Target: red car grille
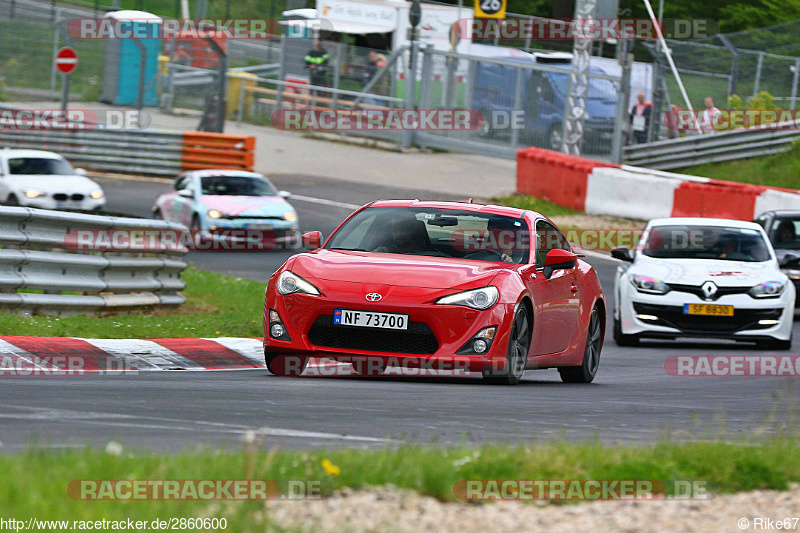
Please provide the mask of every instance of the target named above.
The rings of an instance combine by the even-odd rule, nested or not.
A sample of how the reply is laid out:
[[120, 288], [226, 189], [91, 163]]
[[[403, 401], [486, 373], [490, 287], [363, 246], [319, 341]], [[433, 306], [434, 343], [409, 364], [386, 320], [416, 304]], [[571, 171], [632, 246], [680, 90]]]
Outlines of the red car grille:
[[393, 330], [335, 325], [332, 316], [320, 316], [314, 323], [309, 331], [308, 336], [311, 343], [319, 347], [411, 354], [433, 354], [438, 350], [439, 344], [430, 328], [424, 323], [409, 323], [407, 330]]

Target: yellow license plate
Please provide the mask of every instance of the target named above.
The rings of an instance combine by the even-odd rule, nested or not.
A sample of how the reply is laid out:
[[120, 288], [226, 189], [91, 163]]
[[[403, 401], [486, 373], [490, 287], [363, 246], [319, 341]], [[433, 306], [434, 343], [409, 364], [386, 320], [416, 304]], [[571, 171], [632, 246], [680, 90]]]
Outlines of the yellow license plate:
[[698, 304], [684, 304], [684, 314], [695, 315], [729, 316], [734, 316], [734, 307], [729, 305]]

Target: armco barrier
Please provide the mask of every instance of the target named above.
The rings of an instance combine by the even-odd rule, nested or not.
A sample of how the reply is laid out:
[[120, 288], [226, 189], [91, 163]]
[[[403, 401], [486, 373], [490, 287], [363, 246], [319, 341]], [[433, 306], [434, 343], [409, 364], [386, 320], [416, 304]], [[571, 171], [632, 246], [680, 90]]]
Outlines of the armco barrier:
[[184, 170], [215, 168], [253, 171], [255, 138], [251, 136], [198, 132], [171, 132], [156, 130], [110, 130], [102, 129], [46, 130], [25, 131], [0, 129], [0, 146], [10, 148], [40, 149], [57, 152], [67, 158], [73, 165], [103, 171], [141, 174], [174, 176]]
[[800, 193], [793, 190], [731, 182], [624, 165], [620, 166], [571, 156], [537, 148], [518, 151], [517, 191], [548, 199], [558, 204], [594, 214], [610, 215], [647, 220], [654, 218], [684, 216], [752, 220], [765, 211], [773, 209], [800, 209]]
[[36, 311], [49, 313], [121, 310], [142, 307], [181, 305], [185, 300], [179, 292], [186, 287], [179, 274], [188, 266], [181, 257], [189, 251], [177, 242], [169, 247], [153, 245], [145, 238], [134, 250], [123, 252], [103, 252], [81, 253], [72, 246], [77, 231], [87, 230], [92, 232], [122, 230], [127, 232], [162, 231], [186, 231], [184, 226], [154, 220], [111, 217], [17, 207], [0, 207], [0, 308], [30, 313]]
[[583, 211], [585, 207], [588, 176], [594, 168], [601, 167], [619, 168], [620, 165], [602, 162], [543, 149], [533, 147], [519, 150], [517, 154], [517, 192], [547, 199], [557, 204]]
[[800, 141], [799, 123], [789, 121], [771, 126], [766, 125], [745, 129], [718, 132], [713, 134], [693, 135], [682, 138], [625, 146], [623, 159], [626, 163], [656, 169], [671, 169], [688, 167], [694, 165], [747, 158], [784, 152], [791, 149], [793, 143]]

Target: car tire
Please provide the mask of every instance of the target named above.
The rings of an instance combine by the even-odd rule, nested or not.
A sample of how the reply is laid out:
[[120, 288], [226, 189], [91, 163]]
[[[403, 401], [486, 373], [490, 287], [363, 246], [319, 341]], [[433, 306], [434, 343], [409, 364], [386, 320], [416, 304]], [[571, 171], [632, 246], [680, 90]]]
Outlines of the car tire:
[[265, 354], [265, 362], [268, 371], [274, 375], [282, 377], [299, 377], [307, 367], [309, 357], [287, 355]]
[[568, 383], [590, 383], [594, 380], [599, 366], [603, 340], [602, 329], [602, 315], [596, 305], [591, 314], [587, 335], [582, 364], [578, 366], [564, 367], [558, 368], [559, 373], [563, 382]]
[[635, 335], [627, 335], [622, 333], [621, 328], [621, 324], [618, 318], [614, 318], [614, 327], [613, 336], [615, 341], [618, 346], [627, 347], [639, 346], [639, 337]]
[[8, 197], [4, 205], [7, 206], [20, 206], [19, 200], [17, 199], [16, 195], [12, 193]]
[[527, 309], [521, 302], [515, 308], [509, 339], [505, 368], [501, 370], [489, 369], [483, 371], [483, 378], [486, 383], [496, 385], [516, 385], [521, 379], [524, 372], [531, 341], [532, 328]]
[[360, 376], [371, 377], [379, 376], [384, 374], [388, 366], [385, 361], [367, 360], [360, 360], [358, 361], [353, 361], [351, 364], [355, 373]]

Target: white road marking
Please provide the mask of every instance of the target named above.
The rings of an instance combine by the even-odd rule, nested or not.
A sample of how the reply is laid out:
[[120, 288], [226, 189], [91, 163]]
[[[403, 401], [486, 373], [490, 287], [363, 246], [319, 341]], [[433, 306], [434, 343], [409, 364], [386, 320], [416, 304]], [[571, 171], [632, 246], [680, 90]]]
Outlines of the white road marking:
[[306, 202], [332, 206], [350, 210], [354, 210], [362, 206], [359, 205], [340, 202], [324, 199], [299, 195], [292, 194], [289, 199], [292, 200], [297, 200]]

